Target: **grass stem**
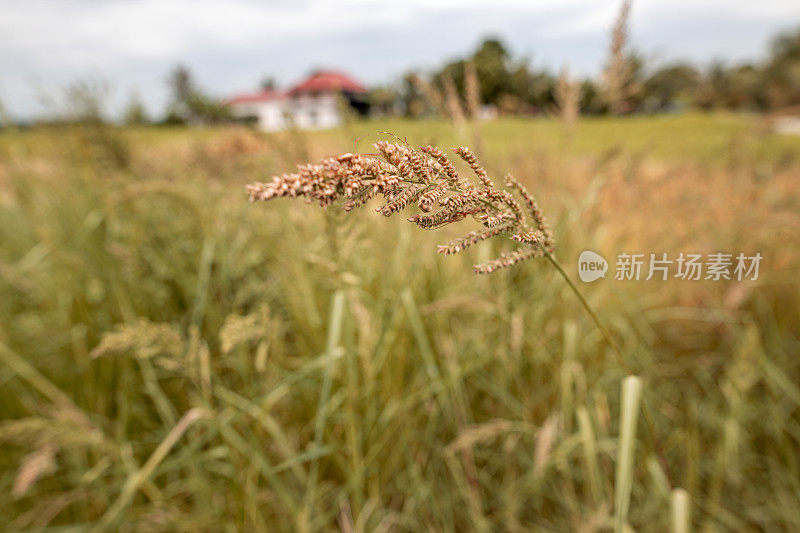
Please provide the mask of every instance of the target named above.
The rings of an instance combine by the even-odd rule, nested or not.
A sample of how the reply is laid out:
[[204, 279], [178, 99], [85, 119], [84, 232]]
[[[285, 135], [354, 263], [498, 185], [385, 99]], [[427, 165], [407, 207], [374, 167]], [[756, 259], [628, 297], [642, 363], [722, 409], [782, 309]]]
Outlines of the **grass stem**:
[[[628, 374], [634, 374], [624, 358], [622, 351], [605, 326], [581, 292], [566, 272], [558, 260], [549, 252], [545, 251], [545, 255], [562, 277], [590, 316], [607, 343], [612, 349], [618, 362], [624, 371]], [[650, 441], [657, 456], [669, 484], [672, 486], [672, 480], [669, 469], [663, 449], [655, 434], [654, 423], [647, 402], [643, 400], [643, 417]]]
[[615, 508], [614, 527], [615, 533], [622, 533], [626, 525], [634, 477], [634, 463], [638, 413], [642, 391], [641, 379], [637, 376], [627, 376], [622, 384], [620, 426], [620, 434], [617, 455], [617, 465], [615, 481], [615, 493], [614, 504]]

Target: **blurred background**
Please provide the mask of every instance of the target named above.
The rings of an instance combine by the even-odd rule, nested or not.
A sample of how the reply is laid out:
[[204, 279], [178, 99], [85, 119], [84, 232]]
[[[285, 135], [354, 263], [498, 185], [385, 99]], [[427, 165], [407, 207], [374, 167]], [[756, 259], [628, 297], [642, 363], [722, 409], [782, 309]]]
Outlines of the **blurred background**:
[[364, 1], [342, 2], [179, 2], [52, 2], [36, 0], [21, 6], [3, 5], [0, 63], [4, 73], [0, 93], [9, 121], [24, 124], [86, 119], [141, 123], [220, 122], [232, 117], [224, 105], [237, 96], [274, 92], [283, 95], [318, 71], [334, 70], [353, 80], [364, 93], [364, 114], [419, 117], [437, 112], [423, 101], [419, 79], [442, 94], [447, 77], [452, 79], [459, 94], [464, 95], [464, 64], [473, 63], [479, 78], [480, 102], [489, 114], [532, 115], [547, 113], [557, 102], [557, 81], [562, 74], [581, 86], [580, 111], [587, 114], [616, 113], [684, 111], [690, 109], [732, 109], [750, 111], [776, 111], [798, 104], [798, 7], [796, 2], [773, 0], [764, 3], [703, 1], [698, 3], [642, 2], [626, 14], [627, 31], [616, 53], [624, 55], [626, 91], [610, 96], [603, 77], [611, 67], [609, 37], [621, 6], [609, 1], [528, 2], [506, 1], [491, 5], [478, 1], [392, 2]]
[[[737, 2], [595, 1], [226, 2], [36, 1], [0, 4], [0, 527], [9, 531], [795, 531], [800, 529], [800, 268], [800, 4], [790, 1]], [[534, 194], [556, 233], [556, 255], [622, 349], [621, 364], [553, 264], [537, 260], [482, 277], [471, 266], [514, 248], [509, 241], [487, 241], [451, 258], [435, 253], [438, 245], [479, 226], [472, 222], [424, 233], [401, 217], [383, 218], [369, 207], [352, 213], [289, 201], [249, 204], [244, 186], [341, 152], [368, 152], [388, 131], [413, 145], [470, 146], [496, 181], [510, 171]], [[758, 279], [617, 281], [610, 275], [589, 285], [577, 281], [577, 257], [588, 248], [613, 262], [619, 253], [762, 254]], [[621, 385], [628, 374], [639, 376], [643, 391], [630, 446], [625, 444]]]

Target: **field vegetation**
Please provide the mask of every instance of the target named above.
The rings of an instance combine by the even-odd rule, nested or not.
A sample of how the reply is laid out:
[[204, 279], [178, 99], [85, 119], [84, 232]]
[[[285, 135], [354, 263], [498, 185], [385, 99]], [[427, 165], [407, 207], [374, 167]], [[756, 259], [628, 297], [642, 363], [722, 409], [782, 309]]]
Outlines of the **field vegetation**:
[[[243, 128], [116, 127], [96, 124], [2, 130], [0, 149], [0, 528], [11, 531], [321, 531], [463, 531], [467, 530], [608, 531], [620, 520], [636, 531], [681, 531], [686, 522], [701, 531], [800, 531], [800, 270], [800, 138], [771, 134], [758, 117], [738, 113], [583, 118], [569, 135], [552, 119], [500, 119], [480, 124], [468, 137], [445, 121], [370, 120], [323, 132], [262, 135]], [[764, 256], [758, 281], [615, 281], [612, 277], [579, 286], [621, 347], [628, 369], [641, 379], [632, 381], [552, 264], [535, 260], [485, 276], [474, 276], [471, 265], [496, 256], [503, 243], [488, 241], [450, 258], [436, 254], [436, 248], [466, 228], [425, 233], [399, 217], [385, 218], [369, 209], [348, 214], [298, 202], [248, 203], [244, 185], [295, 169], [293, 165], [348, 151], [369, 151], [388, 130], [416, 145], [473, 146], [493, 177], [510, 172], [536, 194], [556, 237], [555, 254], [574, 280], [579, 252], [590, 248], [612, 261], [618, 253], [759, 252]], [[635, 428], [637, 383], [652, 420]], [[623, 382], [631, 403], [622, 407]], [[629, 505], [620, 505], [629, 485]]]

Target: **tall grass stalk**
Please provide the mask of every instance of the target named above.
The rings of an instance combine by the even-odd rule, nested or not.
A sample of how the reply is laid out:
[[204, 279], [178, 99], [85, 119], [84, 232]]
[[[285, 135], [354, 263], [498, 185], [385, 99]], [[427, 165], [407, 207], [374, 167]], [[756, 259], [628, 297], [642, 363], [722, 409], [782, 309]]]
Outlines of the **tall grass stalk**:
[[[618, 363], [626, 373], [632, 373], [632, 370], [626, 362], [622, 351], [604, 324], [559, 262], [550, 251], [545, 251], [545, 255], [561, 276], [565, 281], [592, 319], [595, 325], [611, 348], [614, 353]], [[653, 420], [646, 400], [643, 405], [643, 416], [649, 439], [659, 460], [660, 465], [667, 480], [667, 483], [671, 483], [671, 478], [669, 469], [663, 449], [656, 435]]]
[[678, 488], [672, 491], [671, 499], [672, 533], [689, 533], [691, 530], [691, 519], [690, 498], [688, 492], [684, 489]]
[[584, 406], [580, 406], [576, 411], [582, 443], [585, 466], [589, 483], [590, 493], [595, 506], [599, 506], [604, 500], [602, 477], [597, 458], [597, 441], [588, 411]]
[[143, 483], [148, 480], [158, 466], [166, 457], [174, 446], [191, 425], [205, 416], [205, 412], [200, 408], [192, 408], [184, 414], [178, 422], [170, 431], [154, 451], [142, 467], [130, 475], [124, 485], [120, 494], [114, 502], [107, 510], [92, 532], [106, 531], [114, 525], [120, 515], [130, 502]]
[[620, 425], [620, 433], [617, 454], [617, 464], [615, 480], [615, 511], [614, 522], [615, 533], [622, 533], [626, 524], [634, 475], [634, 458], [638, 415], [642, 389], [642, 384], [639, 376], [627, 376], [622, 385]]
[[23, 358], [9, 348], [0, 341], [0, 360], [7, 365], [18, 375], [24, 379], [29, 383], [44, 396], [57, 406], [70, 412], [82, 422], [88, 422], [84, 414], [74, 403], [71, 398], [49, 380]]
[[613, 114], [618, 115], [624, 111], [626, 100], [633, 91], [632, 82], [633, 71], [631, 58], [628, 51], [629, 31], [629, 20], [632, 0], [623, 0], [615, 22], [612, 28], [607, 63], [603, 72], [602, 81], [602, 90], [604, 98]]
[[[314, 444], [316, 449], [321, 449], [323, 445], [325, 424], [327, 420], [329, 403], [332, 388], [334, 355], [339, 345], [344, 317], [345, 293], [340, 290], [334, 294], [331, 304], [331, 312], [325, 351], [325, 365], [322, 386], [319, 397], [314, 424]], [[310, 483], [306, 500], [307, 504], [305, 518], [310, 519], [313, 513], [311, 507], [314, 501], [319, 472], [319, 462], [315, 461], [312, 466], [310, 477]]]

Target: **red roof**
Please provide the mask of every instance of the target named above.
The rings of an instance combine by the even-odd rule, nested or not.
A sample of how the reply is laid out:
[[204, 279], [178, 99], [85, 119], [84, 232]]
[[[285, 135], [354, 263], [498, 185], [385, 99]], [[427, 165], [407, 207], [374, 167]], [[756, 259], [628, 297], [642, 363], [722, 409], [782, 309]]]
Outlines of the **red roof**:
[[303, 93], [312, 92], [331, 92], [344, 91], [358, 93], [362, 93], [366, 92], [366, 88], [358, 82], [342, 72], [332, 71], [317, 71], [303, 81], [295, 85], [289, 89], [288, 94], [292, 96]]
[[285, 97], [283, 93], [279, 91], [269, 90], [264, 90], [258, 92], [237, 94], [228, 99], [228, 104], [238, 104], [260, 102], [265, 101], [269, 101]]

